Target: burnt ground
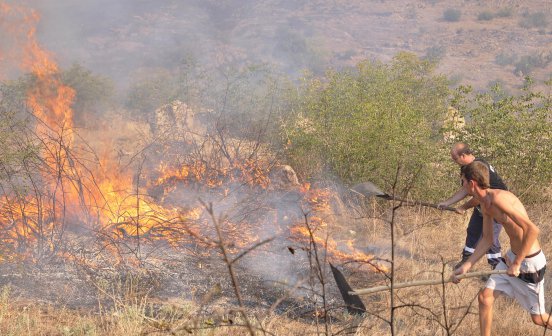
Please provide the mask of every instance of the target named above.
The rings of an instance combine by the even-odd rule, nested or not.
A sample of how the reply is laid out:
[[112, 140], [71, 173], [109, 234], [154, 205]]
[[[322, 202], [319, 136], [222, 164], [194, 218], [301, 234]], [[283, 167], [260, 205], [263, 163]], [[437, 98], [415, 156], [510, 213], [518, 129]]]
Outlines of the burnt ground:
[[[136, 299], [147, 297], [148, 302], [161, 305], [173, 299], [182, 299], [192, 301], [206, 313], [226, 308], [230, 309], [239, 307], [227, 268], [219, 254], [214, 251], [206, 251], [202, 248], [197, 247], [197, 253], [181, 253], [175, 252], [161, 256], [151, 256], [144, 259], [141, 265], [111, 265], [107, 264], [90, 266], [79, 261], [54, 258], [48, 261], [30, 262], [5, 262], [0, 265], [0, 286], [9, 286], [11, 297], [19, 302], [29, 302], [86, 311], [97, 311], [101, 305], [104, 309], [120, 302], [131, 302]], [[247, 256], [243, 258], [244, 262], [236, 264], [235, 272], [245, 307], [254, 311], [271, 311], [288, 314], [297, 317], [309, 317], [314, 308], [314, 301], [308, 280], [309, 266], [304, 254], [299, 248], [293, 255], [285, 245], [290, 245], [281, 240], [281, 248], [279, 252], [272, 251], [252, 252], [253, 259], [261, 255], [264, 260], [262, 274], [260, 270], [251, 269]], [[329, 305], [342, 306], [341, 297], [331, 277], [331, 273], [327, 273]], [[283, 259], [287, 259], [286, 264], [290, 266], [289, 273], [295, 278], [279, 278], [280, 269], [267, 267], [272, 263], [275, 265]]]

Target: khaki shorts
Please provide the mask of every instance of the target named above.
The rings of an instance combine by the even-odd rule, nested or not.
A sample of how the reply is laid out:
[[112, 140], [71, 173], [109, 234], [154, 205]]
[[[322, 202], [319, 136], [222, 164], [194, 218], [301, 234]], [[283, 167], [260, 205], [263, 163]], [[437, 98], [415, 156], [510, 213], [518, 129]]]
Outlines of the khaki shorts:
[[[526, 282], [516, 277], [511, 277], [505, 274], [493, 274], [486, 283], [485, 287], [504, 293], [518, 302], [522, 307], [533, 315], [546, 314], [544, 298], [544, 280], [535, 284]], [[535, 272], [546, 266], [546, 259], [542, 251], [538, 254], [530, 258], [525, 258], [522, 263], [520, 270], [522, 273]], [[505, 270], [509, 267], [501, 260], [495, 270]], [[507, 255], [510, 260], [514, 260], [516, 256], [512, 251], [508, 251]]]

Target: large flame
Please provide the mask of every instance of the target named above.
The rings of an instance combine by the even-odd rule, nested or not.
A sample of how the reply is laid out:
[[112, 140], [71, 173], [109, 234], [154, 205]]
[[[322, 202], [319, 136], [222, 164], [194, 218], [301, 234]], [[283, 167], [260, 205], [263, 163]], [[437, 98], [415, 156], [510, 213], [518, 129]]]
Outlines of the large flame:
[[[13, 53], [22, 55], [20, 68], [32, 75], [32, 81], [27, 92], [27, 106], [36, 118], [34, 133], [39, 149], [40, 162], [45, 165], [36, 173], [41, 176], [40, 181], [33, 181], [30, 191], [6, 193], [0, 201], [0, 222], [3, 227], [3, 241], [19, 248], [32, 244], [43, 244], [45, 249], [54, 250], [55, 239], [61, 239], [65, 227], [78, 221], [82, 225], [93, 226], [95, 230], [105, 230], [116, 239], [162, 239], [176, 246], [183, 234], [200, 235], [206, 223], [202, 207], [184, 208], [167, 208], [146, 195], [139, 181], [142, 175], [120, 167], [110, 151], [112, 146], [107, 141], [103, 148], [107, 150], [98, 157], [82, 150], [74, 129], [72, 105], [76, 96], [75, 90], [63, 83], [58, 66], [51, 56], [37, 41], [36, 31], [39, 15], [34, 11], [0, 2], [0, 26], [4, 29], [15, 29], [13, 45], [18, 46], [20, 50]], [[252, 159], [238, 160], [224, 167], [210, 167], [205, 161], [191, 159], [183, 164], [161, 163], [157, 169], [156, 178], [146, 181], [146, 188], [162, 188], [164, 196], [181, 185], [200, 184], [212, 192], [219, 192], [224, 197], [234, 184], [265, 190], [270, 184], [267, 167]], [[299, 218], [291, 229], [292, 238], [298, 241], [313, 241], [328, 252], [328, 256], [335, 261], [353, 260], [370, 263], [375, 257], [355, 249], [352, 242], [335, 241], [328, 235], [328, 226], [324, 219], [331, 211], [329, 203], [329, 191], [325, 189], [313, 189], [307, 183], [299, 189], [305, 204], [310, 210], [309, 230]], [[244, 222], [238, 223], [224, 222], [226, 233], [232, 242], [231, 248], [244, 248], [260, 240], [253, 227], [264, 224]], [[0, 62], [11, 55], [1, 52]], [[180, 229], [183, 222], [187, 226]]]

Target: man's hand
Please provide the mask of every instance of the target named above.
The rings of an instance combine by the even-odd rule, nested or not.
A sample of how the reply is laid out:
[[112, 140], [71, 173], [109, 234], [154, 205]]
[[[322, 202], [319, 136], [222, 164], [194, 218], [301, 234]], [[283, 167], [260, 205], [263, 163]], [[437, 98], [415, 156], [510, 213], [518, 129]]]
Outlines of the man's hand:
[[467, 273], [471, 267], [471, 265], [468, 260], [461, 266], [454, 270], [454, 272], [451, 276], [451, 281], [456, 284], [457, 284], [462, 280], [457, 278], [460, 275]]
[[450, 205], [445, 202], [441, 202], [437, 204], [437, 208], [440, 209], [442, 209], [449, 206]]
[[454, 211], [458, 214], [462, 214], [461, 215], [465, 213], [466, 210], [462, 207], [458, 207], [454, 209], [456, 210]]
[[513, 262], [509, 259], [507, 255], [504, 258], [508, 267], [507, 274], [510, 276], [515, 277], [519, 276], [521, 264], [519, 263]]

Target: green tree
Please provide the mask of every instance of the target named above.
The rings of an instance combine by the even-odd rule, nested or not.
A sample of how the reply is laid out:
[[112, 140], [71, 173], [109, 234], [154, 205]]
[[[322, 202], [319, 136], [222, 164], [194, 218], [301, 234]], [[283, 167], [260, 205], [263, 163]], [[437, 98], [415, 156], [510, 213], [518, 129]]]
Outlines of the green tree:
[[492, 161], [513, 191], [523, 196], [528, 200], [543, 200], [543, 187], [549, 186], [552, 181], [552, 123], [551, 119], [552, 113], [551, 98], [533, 90], [529, 78], [524, 88], [523, 93], [517, 96], [511, 96], [504, 93], [498, 84], [489, 91], [481, 93], [474, 93], [471, 87], [460, 87], [456, 93], [453, 103], [466, 118], [466, 127], [461, 137], [471, 145], [482, 156]]
[[441, 125], [447, 110], [448, 84], [445, 77], [433, 74], [434, 64], [409, 53], [400, 53], [388, 64], [372, 61], [361, 62], [355, 69], [328, 72], [324, 78], [304, 77], [303, 84], [295, 94], [295, 103], [290, 107], [294, 116], [283, 126], [288, 148], [289, 160], [303, 177], [316, 177], [323, 173], [328, 172], [344, 181], [352, 183], [369, 180], [386, 188], [392, 183], [397, 165], [403, 167], [403, 186], [416, 175], [427, 186], [435, 182], [436, 169], [433, 163], [442, 161], [447, 154], [440, 139]]
[[29, 158], [36, 158], [36, 147], [28, 133], [29, 131], [29, 123], [28, 114], [24, 113], [25, 109], [25, 93], [30, 77], [25, 77], [19, 80], [0, 83], [0, 147], [2, 150], [0, 153], [0, 181], [8, 179], [15, 175], [20, 170], [23, 160], [29, 160]]
[[111, 102], [113, 97], [114, 87], [110, 79], [96, 74], [89, 70], [78, 64], [74, 64], [69, 68], [61, 73], [61, 78], [64, 84], [74, 89], [76, 93], [76, 96], [72, 106], [76, 113], [77, 119], [83, 119], [83, 116], [89, 113], [102, 113]]
[[178, 94], [178, 86], [173, 76], [168, 71], [160, 70], [161, 71], [148, 73], [136, 80], [134, 85], [129, 90], [126, 106], [131, 109], [136, 111], [140, 114], [149, 114], [162, 105], [167, 103], [177, 98]]
[[452, 8], [448, 8], [450, 9], [446, 9], [443, 13], [443, 19], [448, 22], [456, 22], [460, 20], [461, 14], [461, 10]]

